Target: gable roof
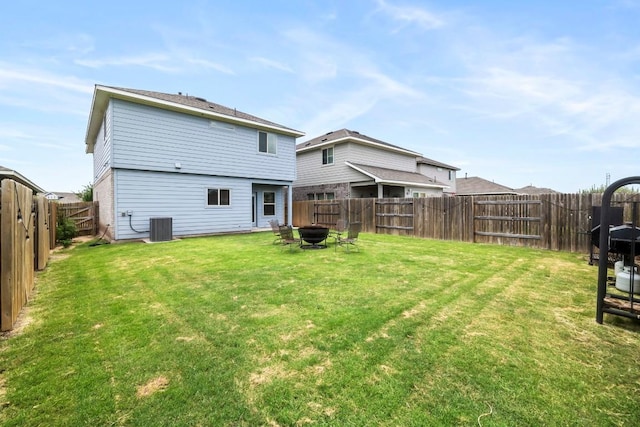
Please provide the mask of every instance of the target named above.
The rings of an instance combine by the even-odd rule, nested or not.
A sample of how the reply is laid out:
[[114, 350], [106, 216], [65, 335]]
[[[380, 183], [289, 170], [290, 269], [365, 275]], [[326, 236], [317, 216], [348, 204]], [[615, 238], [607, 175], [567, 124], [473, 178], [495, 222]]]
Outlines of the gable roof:
[[456, 179], [456, 195], [496, 195], [521, 194], [516, 190], [479, 177], [466, 177]]
[[203, 98], [179, 93], [173, 94], [143, 90], [96, 85], [95, 87], [85, 140], [87, 153], [92, 153], [94, 144], [102, 123], [103, 117], [111, 98], [120, 99], [139, 104], [152, 106], [157, 108], [189, 114], [260, 129], [296, 137], [304, 136], [304, 133], [252, 115], [218, 104], [210, 102]]
[[557, 194], [558, 192], [552, 189], [548, 188], [541, 188], [531, 185], [514, 190], [520, 193], [531, 195], [550, 194]]
[[403, 148], [368, 136], [348, 129], [341, 129], [336, 131], [332, 131], [325, 134], [296, 145], [296, 152], [298, 153], [318, 148], [327, 145], [333, 145], [345, 142], [354, 142], [366, 145], [374, 146], [378, 148], [394, 151], [413, 156], [420, 157], [420, 154]]
[[53, 200], [58, 200], [64, 203], [69, 203], [80, 202], [82, 201], [77, 193], [67, 192], [49, 192], [45, 194], [46, 198]]
[[424, 164], [428, 165], [456, 171], [458, 171], [461, 169], [454, 166], [449, 165], [435, 160], [420, 156], [417, 160], [417, 164]]
[[370, 177], [377, 183], [400, 185], [409, 185], [418, 187], [439, 188], [446, 188], [449, 186], [419, 173], [379, 167], [353, 163], [349, 162], [345, 162], [349, 167]]
[[0, 181], [5, 178], [11, 179], [19, 183], [28, 187], [33, 191], [37, 193], [43, 193], [46, 191], [16, 171], [2, 166], [0, 166]]

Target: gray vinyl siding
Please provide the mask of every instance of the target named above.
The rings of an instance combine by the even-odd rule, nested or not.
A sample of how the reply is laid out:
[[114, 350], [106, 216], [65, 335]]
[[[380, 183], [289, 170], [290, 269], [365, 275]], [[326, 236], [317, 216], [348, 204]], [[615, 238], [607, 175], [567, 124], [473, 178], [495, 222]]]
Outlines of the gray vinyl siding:
[[297, 154], [297, 177], [295, 185], [300, 186], [332, 184], [347, 182], [369, 181], [368, 177], [346, 165], [345, 161], [379, 167], [416, 172], [416, 157], [408, 155], [354, 143], [349, 142], [334, 145], [334, 165], [322, 165], [322, 148]]
[[[280, 223], [284, 223], [284, 216], [285, 194], [282, 186], [255, 185], [253, 189], [257, 197], [256, 204], [257, 202], [257, 227], [261, 228], [270, 227], [269, 221], [275, 219]], [[275, 199], [276, 203], [275, 210], [275, 215], [264, 215], [264, 192], [275, 192]]]
[[[157, 172], [149, 172], [126, 170], [114, 170], [115, 192], [115, 240], [149, 238], [149, 218], [154, 217], [173, 217], [173, 235], [177, 237], [194, 235], [250, 231], [252, 227], [251, 209], [252, 205], [252, 186], [250, 180], [228, 177], [214, 177]], [[207, 188], [217, 188], [230, 189], [231, 205], [213, 207], [207, 206]], [[132, 211], [131, 226], [142, 233], [132, 231], [126, 211]]]
[[[421, 164], [418, 168], [418, 172], [430, 178], [434, 178], [438, 181], [449, 186], [449, 188], [445, 188], [442, 192], [449, 193], [456, 193], [456, 176], [455, 171], [451, 171], [450, 169], [435, 167], [437, 166]], [[449, 175], [450, 171], [453, 179], [449, 180]]]
[[112, 133], [111, 120], [111, 109], [107, 108], [102, 125], [96, 139], [93, 152], [94, 182], [98, 181], [111, 167], [111, 137]]
[[112, 100], [113, 128], [113, 167], [120, 169], [130, 169], [220, 176], [291, 181], [295, 180], [295, 138], [278, 134], [277, 154], [258, 153], [258, 130], [238, 125], [230, 125], [191, 115], [169, 111], [119, 100]]

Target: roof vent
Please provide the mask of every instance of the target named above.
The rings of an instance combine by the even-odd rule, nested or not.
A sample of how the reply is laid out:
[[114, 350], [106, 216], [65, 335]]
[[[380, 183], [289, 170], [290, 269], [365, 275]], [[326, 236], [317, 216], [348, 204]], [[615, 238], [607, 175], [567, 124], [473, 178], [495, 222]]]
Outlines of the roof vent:
[[196, 100], [204, 102], [206, 102], [208, 101], [204, 98], [200, 97], [194, 97]]
[[333, 131], [329, 131], [331, 132], [327, 132], [326, 135], [329, 135], [333, 133]]
[[321, 141], [323, 142], [328, 140], [328, 138], [323, 138]]
[[357, 131], [352, 131], [353, 133], [358, 134], [360, 133]]

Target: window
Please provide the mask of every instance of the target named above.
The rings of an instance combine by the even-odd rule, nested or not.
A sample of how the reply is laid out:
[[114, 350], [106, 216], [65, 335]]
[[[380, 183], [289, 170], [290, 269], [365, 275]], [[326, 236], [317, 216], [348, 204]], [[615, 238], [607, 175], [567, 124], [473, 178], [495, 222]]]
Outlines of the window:
[[263, 192], [263, 216], [274, 216], [276, 211], [275, 198], [275, 192]]
[[334, 151], [333, 147], [329, 147], [322, 150], [322, 164], [324, 165], [333, 164], [334, 160]]
[[450, 181], [453, 180], [454, 172], [455, 171], [449, 170], [448, 173], [448, 178]]
[[213, 189], [209, 188], [211, 189], [207, 189], [207, 206], [230, 206], [230, 189]]
[[334, 200], [335, 198], [335, 193], [331, 192], [327, 192], [329, 193], [308, 193], [307, 196], [308, 200]]
[[259, 131], [258, 134], [258, 151], [262, 153], [275, 154], [277, 153], [277, 135], [265, 132]]

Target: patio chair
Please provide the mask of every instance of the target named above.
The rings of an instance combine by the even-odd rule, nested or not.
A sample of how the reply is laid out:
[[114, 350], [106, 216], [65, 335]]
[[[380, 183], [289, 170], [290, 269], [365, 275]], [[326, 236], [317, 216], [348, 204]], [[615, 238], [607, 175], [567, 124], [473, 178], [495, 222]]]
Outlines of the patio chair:
[[269, 221], [272, 231], [276, 237], [275, 238], [273, 242], [273, 244], [279, 243], [281, 239], [280, 230], [280, 225], [278, 221], [279, 220], [274, 219]]
[[339, 219], [331, 230], [328, 237], [330, 237], [334, 239], [335, 243], [337, 243], [338, 238], [346, 231], [348, 227], [348, 223], [347, 220], [341, 219]]
[[289, 250], [291, 250], [292, 245], [301, 246], [301, 239], [294, 237], [292, 227], [288, 225], [279, 225], [279, 234], [280, 238], [281, 250], [284, 246], [288, 246]]
[[343, 247], [349, 252], [353, 248], [359, 251], [358, 243], [358, 239], [361, 228], [361, 222], [357, 222], [349, 224], [347, 232], [347, 237], [338, 236], [336, 242], [335, 251], [338, 246]]

